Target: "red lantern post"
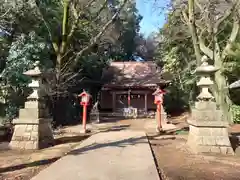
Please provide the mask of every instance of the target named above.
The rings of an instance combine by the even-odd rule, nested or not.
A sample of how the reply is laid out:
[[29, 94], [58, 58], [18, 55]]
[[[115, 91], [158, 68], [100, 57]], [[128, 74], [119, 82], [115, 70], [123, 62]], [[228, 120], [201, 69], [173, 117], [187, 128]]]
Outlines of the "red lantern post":
[[89, 104], [91, 95], [89, 94], [85, 91], [84, 91], [78, 96], [82, 98], [81, 99], [80, 105], [84, 106], [83, 107], [83, 113], [82, 120], [83, 132], [86, 133], [86, 127], [87, 111], [87, 107]]
[[130, 108], [131, 104], [131, 90], [128, 90], [128, 108]]
[[161, 108], [163, 101], [163, 96], [166, 92], [163, 90], [159, 88], [152, 94], [155, 96], [154, 102], [157, 106], [157, 116], [158, 130], [161, 131], [162, 127], [161, 112]]

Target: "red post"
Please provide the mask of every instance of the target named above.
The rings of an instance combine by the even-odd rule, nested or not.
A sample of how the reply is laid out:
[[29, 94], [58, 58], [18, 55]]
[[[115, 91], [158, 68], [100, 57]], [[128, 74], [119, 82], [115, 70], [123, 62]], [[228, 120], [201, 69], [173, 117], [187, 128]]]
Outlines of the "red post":
[[82, 121], [83, 133], [86, 133], [87, 131], [86, 127], [87, 113], [87, 106], [89, 105], [90, 97], [92, 96], [85, 91], [84, 91], [78, 96], [81, 97], [81, 101], [80, 103], [83, 107], [83, 112]]
[[161, 105], [159, 102], [157, 105], [157, 115], [158, 127], [160, 131], [162, 128], [161, 115]]
[[154, 103], [156, 104], [157, 108], [156, 117], [157, 115], [156, 120], [157, 118], [158, 131], [161, 131], [162, 130], [162, 126], [161, 111], [161, 106], [163, 102], [163, 96], [165, 93], [165, 91], [160, 89], [159, 87], [153, 94], [155, 97]]
[[130, 107], [131, 103], [131, 102], [130, 89], [128, 92], [128, 107]]
[[82, 124], [84, 132], [85, 134], [86, 132], [86, 124], [87, 110], [87, 106], [85, 103], [83, 106], [83, 111]]

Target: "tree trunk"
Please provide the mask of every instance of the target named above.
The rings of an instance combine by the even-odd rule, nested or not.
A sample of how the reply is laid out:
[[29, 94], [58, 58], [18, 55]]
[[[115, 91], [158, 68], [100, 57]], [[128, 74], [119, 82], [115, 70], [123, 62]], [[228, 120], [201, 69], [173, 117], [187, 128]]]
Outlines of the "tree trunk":
[[220, 68], [220, 70], [219, 71], [215, 73], [215, 84], [216, 86], [215, 91], [216, 89], [215, 96], [217, 105], [218, 105], [223, 112], [224, 120], [230, 122], [228, 123], [233, 124], [232, 110], [231, 109], [232, 101], [231, 101], [228, 87], [228, 83], [226, 78], [223, 74], [221, 70], [223, 66], [222, 61], [222, 59], [218, 57], [216, 57], [215, 60], [215, 66]]
[[197, 65], [200, 66], [201, 62], [201, 57], [200, 50], [199, 46], [197, 33], [196, 30], [195, 18], [194, 11], [195, 13], [194, 8], [194, 0], [188, 0], [188, 6], [189, 20], [188, 24], [192, 39], [193, 43], [194, 50], [197, 62]]
[[67, 102], [66, 98], [62, 97], [55, 97], [57, 98], [53, 98], [53, 103], [52, 101], [53, 105], [52, 109], [53, 119], [54, 127], [57, 128], [55, 127], [67, 125], [69, 120], [67, 118], [66, 120], [67, 114]]

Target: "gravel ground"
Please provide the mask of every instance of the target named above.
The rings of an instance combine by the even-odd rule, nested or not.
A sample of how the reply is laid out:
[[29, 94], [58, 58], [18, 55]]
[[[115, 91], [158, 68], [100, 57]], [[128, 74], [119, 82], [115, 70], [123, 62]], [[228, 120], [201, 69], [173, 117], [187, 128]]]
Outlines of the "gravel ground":
[[[163, 179], [176, 180], [240, 180], [240, 157], [215, 157], [217, 156], [211, 157], [207, 157], [195, 155], [191, 154], [187, 149], [185, 145], [186, 140], [181, 138], [174, 139], [174, 137], [169, 138], [154, 140], [150, 140], [151, 145], [153, 153], [155, 157], [156, 161], [161, 173], [163, 172], [166, 177], [169, 177]], [[229, 165], [234, 164], [236, 165]]]
[[0, 180], [30, 180], [34, 176], [60, 158], [73, 149], [83, 140], [87, 138], [87, 136], [80, 135], [76, 136], [76, 134], [71, 134], [71, 130], [67, 133], [62, 133], [56, 136], [55, 139], [56, 145], [45, 149], [32, 151], [24, 151], [8, 150], [8, 142], [0, 143]]
[[[240, 164], [240, 149], [238, 148], [239, 155], [235, 157], [223, 157], [211, 156], [211, 158], [204, 156], [200, 157], [192, 154], [187, 151], [184, 145], [186, 140], [179, 135], [177, 136], [168, 136], [167, 138], [159, 137], [150, 140], [151, 147], [158, 167], [168, 177], [163, 179], [176, 180], [240, 180], [240, 166], [234, 165], [233, 164]], [[6, 144], [0, 144], [0, 180], [28, 180], [37, 174], [42, 170], [47, 167], [58, 158], [62, 156], [67, 152], [74, 148], [75, 145], [83, 139], [76, 136], [75, 138], [67, 137], [61, 139], [57, 146], [38, 151], [18, 152], [5, 149]], [[118, 121], [117, 125], [130, 125], [123, 128], [134, 130], [143, 130], [148, 122], [153, 120], [145, 119], [147, 120], [128, 120]], [[172, 119], [172, 122], [176, 123], [178, 127], [185, 127], [186, 125], [185, 121], [188, 116], [185, 115]], [[240, 134], [240, 125], [236, 125], [229, 130], [235, 134]], [[79, 127], [74, 127], [64, 128], [64, 131], [79, 131]], [[114, 122], [111, 126], [116, 125]], [[64, 137], [64, 133], [60, 135]], [[224, 161], [224, 163], [220, 162]]]

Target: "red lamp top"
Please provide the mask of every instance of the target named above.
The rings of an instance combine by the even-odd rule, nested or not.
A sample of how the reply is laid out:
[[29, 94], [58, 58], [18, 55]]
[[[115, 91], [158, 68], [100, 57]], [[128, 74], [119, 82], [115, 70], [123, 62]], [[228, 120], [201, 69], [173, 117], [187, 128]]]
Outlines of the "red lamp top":
[[91, 97], [91, 95], [85, 91], [82, 92], [82, 93], [77, 96], [80, 97], [87, 96]]
[[158, 96], [164, 94], [166, 94], [166, 91], [159, 88], [151, 95]]
[[166, 91], [159, 88], [151, 95], [154, 95], [155, 97], [154, 102], [155, 104], [159, 104], [163, 103], [163, 96], [166, 92]]
[[80, 97], [81, 97], [81, 104], [84, 105], [88, 105], [91, 97], [91, 95], [85, 91], [84, 91], [79, 95], [77, 96]]

